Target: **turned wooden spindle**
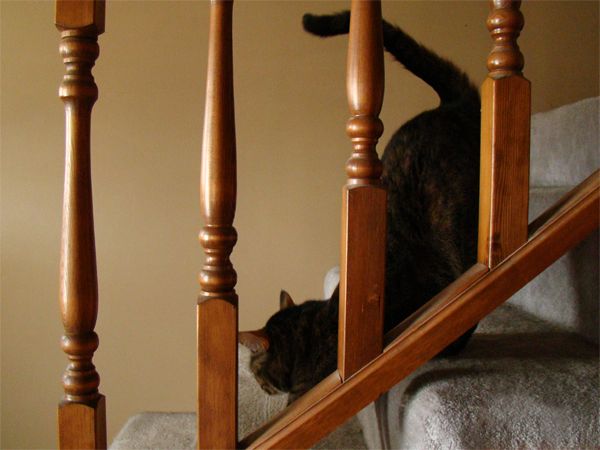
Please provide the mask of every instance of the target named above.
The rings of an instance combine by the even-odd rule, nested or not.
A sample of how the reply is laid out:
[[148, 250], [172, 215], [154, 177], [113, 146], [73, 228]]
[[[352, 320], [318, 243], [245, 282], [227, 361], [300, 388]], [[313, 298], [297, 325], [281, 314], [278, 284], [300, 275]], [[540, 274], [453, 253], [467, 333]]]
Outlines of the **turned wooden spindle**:
[[517, 40], [524, 25], [524, 19], [520, 9], [521, 0], [496, 0], [491, 2], [491, 11], [488, 16], [486, 24], [493, 40], [493, 47], [487, 59], [487, 66], [490, 78], [498, 78], [513, 75], [521, 74], [524, 64], [524, 59], [517, 43]]
[[67, 70], [59, 89], [59, 95], [65, 104], [66, 118], [66, 155], [60, 275], [60, 305], [65, 334], [62, 338], [62, 347], [70, 360], [63, 377], [64, 397], [58, 409], [59, 445], [61, 449], [87, 449], [106, 448], [105, 400], [98, 390], [100, 379], [92, 361], [93, 355], [98, 346], [98, 337], [94, 331], [98, 308], [98, 297], [93, 216], [90, 159], [90, 129], [92, 108], [98, 96], [98, 90], [91, 72], [99, 53], [97, 38], [104, 30], [104, 1], [69, 0], [56, 2], [56, 26], [61, 32], [60, 52]]
[[350, 25], [347, 76], [347, 93], [351, 116], [347, 125], [347, 132], [352, 142], [353, 152], [346, 165], [348, 180], [343, 192], [341, 259], [338, 369], [343, 381], [381, 353], [383, 342], [383, 320], [386, 218], [386, 192], [380, 181], [382, 165], [376, 152], [376, 144], [383, 131], [383, 124], [378, 117], [383, 103], [384, 79], [381, 10], [380, 2], [372, 0], [353, 0]]
[[522, 76], [524, 60], [516, 41], [524, 24], [519, 0], [491, 0], [487, 23], [493, 42], [493, 47], [487, 61], [489, 73], [482, 87], [480, 207], [478, 261], [493, 268], [527, 241], [529, 182], [530, 98], [530, 82]]
[[198, 398], [197, 413], [198, 449], [220, 448], [235, 449], [237, 445], [237, 339], [238, 321], [237, 296], [234, 289], [237, 277], [229, 257], [237, 239], [237, 233], [232, 225], [235, 213], [236, 195], [236, 152], [233, 91], [232, 36], [232, 12], [233, 2], [228, 0], [211, 0], [207, 88], [201, 174], [201, 202], [205, 225], [200, 233], [200, 241], [207, 256], [199, 277], [201, 291], [198, 301], [197, 313], [198, 345]]

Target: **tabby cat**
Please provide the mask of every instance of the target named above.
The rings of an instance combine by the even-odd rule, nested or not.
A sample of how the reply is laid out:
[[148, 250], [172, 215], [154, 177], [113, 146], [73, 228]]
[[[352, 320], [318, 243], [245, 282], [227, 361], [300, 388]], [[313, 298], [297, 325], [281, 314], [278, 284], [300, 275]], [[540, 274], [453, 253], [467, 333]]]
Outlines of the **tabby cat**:
[[[384, 331], [389, 330], [412, 313], [459, 276], [475, 262], [478, 210], [480, 118], [480, 100], [478, 91], [463, 72], [454, 65], [418, 43], [400, 29], [383, 21], [383, 41], [385, 49], [411, 72], [432, 87], [440, 98], [440, 105], [435, 109], [423, 112], [407, 122], [393, 135], [382, 156], [383, 168], [382, 180], [388, 191]], [[308, 301], [297, 306], [283, 290], [280, 299], [280, 311], [271, 317], [261, 331], [240, 333], [240, 341], [252, 349], [251, 369], [264, 390], [270, 393], [289, 392], [291, 402], [335, 370], [337, 361], [338, 289], [327, 301]], [[305, 31], [323, 37], [349, 33], [350, 12], [323, 16], [305, 15], [303, 21]], [[449, 347], [446, 353], [455, 352], [465, 345], [474, 328]]]

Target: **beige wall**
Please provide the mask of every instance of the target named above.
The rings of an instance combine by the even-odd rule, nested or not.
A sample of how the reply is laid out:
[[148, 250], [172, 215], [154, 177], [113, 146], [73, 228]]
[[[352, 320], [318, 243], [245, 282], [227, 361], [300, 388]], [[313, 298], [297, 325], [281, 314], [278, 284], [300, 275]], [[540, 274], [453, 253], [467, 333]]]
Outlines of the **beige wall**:
[[[101, 55], [94, 72], [101, 91], [94, 113], [93, 140], [94, 192], [101, 305], [97, 329], [102, 341], [95, 360], [102, 378], [101, 391], [107, 395], [109, 434], [111, 438], [131, 413], [143, 410], [190, 410], [194, 409], [195, 297], [197, 292], [196, 275], [203, 259], [196, 237], [200, 224], [197, 192], [205, 78], [207, 6], [206, 2], [114, 1], [107, 6], [107, 33], [100, 39]], [[240, 323], [243, 328], [260, 326], [275, 308], [279, 289], [284, 287], [299, 299], [320, 295], [323, 273], [338, 260], [340, 193], [349, 146], [343, 130], [347, 114], [344, 85], [345, 39], [321, 41], [302, 33], [299, 20], [304, 11], [328, 12], [346, 7], [338, 2], [239, 2], [235, 14], [236, 95], [239, 173], [239, 191], [236, 223], [240, 238], [233, 257], [239, 275]], [[2, 392], [2, 448], [47, 448], [55, 446], [55, 406], [61, 395], [60, 376], [67, 362], [59, 347], [61, 329], [57, 297], [63, 162], [63, 109], [55, 94], [64, 69], [57, 53], [58, 35], [52, 24], [52, 2], [1, 1], [2, 184]], [[598, 2], [534, 2], [524, 3], [527, 26], [520, 42], [526, 57], [526, 74], [532, 81], [535, 112], [598, 94]], [[488, 10], [484, 2], [385, 2], [383, 14], [467, 70], [479, 85], [485, 75], [484, 61], [491, 44], [483, 24]], [[412, 115], [436, 103], [431, 90], [388, 59], [386, 99], [382, 116], [387, 126], [384, 142], [397, 126]]]

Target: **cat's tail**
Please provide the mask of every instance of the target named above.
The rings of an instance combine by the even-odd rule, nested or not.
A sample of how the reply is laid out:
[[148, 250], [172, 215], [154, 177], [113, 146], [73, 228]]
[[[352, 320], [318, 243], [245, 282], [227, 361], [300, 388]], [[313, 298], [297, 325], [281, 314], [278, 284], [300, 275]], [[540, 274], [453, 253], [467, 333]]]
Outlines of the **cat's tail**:
[[[383, 20], [383, 44], [386, 50], [396, 58], [405, 68], [424, 81], [434, 89], [442, 102], [454, 102], [463, 100], [479, 102], [478, 90], [471, 82], [465, 73], [453, 64], [417, 42], [398, 27]], [[303, 26], [306, 31], [317, 36], [326, 37], [349, 33], [350, 17], [350, 11], [345, 11], [330, 15], [320, 15], [304, 14], [303, 19]]]

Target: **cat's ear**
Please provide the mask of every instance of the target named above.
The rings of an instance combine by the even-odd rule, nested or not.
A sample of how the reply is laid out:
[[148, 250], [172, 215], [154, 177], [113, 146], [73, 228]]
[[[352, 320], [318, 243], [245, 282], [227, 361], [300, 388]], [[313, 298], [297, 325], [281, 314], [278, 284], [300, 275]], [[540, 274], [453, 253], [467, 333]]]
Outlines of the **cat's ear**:
[[257, 330], [240, 332], [238, 334], [238, 342], [240, 343], [249, 349], [254, 353], [268, 350], [269, 346], [269, 339], [267, 333], [262, 329]]
[[295, 304], [292, 298], [285, 290], [281, 290], [280, 295], [280, 310], [283, 310], [293, 306], [295, 306]]

